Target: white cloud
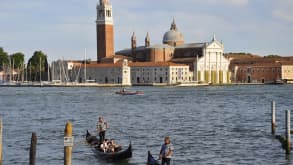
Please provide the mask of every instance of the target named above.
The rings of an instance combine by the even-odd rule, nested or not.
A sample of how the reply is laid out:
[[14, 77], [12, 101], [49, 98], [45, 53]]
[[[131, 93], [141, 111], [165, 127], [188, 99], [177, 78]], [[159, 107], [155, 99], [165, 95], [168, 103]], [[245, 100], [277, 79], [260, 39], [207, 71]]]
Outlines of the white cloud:
[[41, 10], [46, 9], [47, 5], [48, 4], [44, 1], [36, 1], [28, 0], [24, 1], [14, 0], [5, 0], [1, 2], [0, 8], [2, 11], [5, 10], [13, 11], [22, 10]]
[[[293, 22], [293, 14], [290, 9], [293, 8], [293, 0], [259, 0], [257, 1], [249, 0], [144, 0], [110, 0], [113, 6], [115, 29], [115, 50], [119, 50], [130, 46], [130, 38], [133, 31], [135, 31], [137, 36], [138, 44], [143, 46], [146, 33], [150, 32], [151, 44], [158, 44], [162, 43], [162, 38], [165, 32], [169, 30], [171, 21], [175, 17], [178, 28], [183, 33], [186, 42], [205, 42], [210, 40], [214, 31], [219, 40], [223, 40], [227, 51], [234, 51], [244, 50], [248, 52], [257, 51], [266, 51], [271, 54], [275, 52], [281, 51], [280, 54], [290, 54], [293, 48], [281, 43], [291, 42], [287, 35], [292, 33], [292, 29], [287, 22]], [[24, 51], [28, 57], [36, 50], [44, 50], [51, 59], [65, 58], [66, 59], [79, 59], [83, 57], [83, 49], [87, 48], [89, 58], [96, 59], [96, 37], [95, 26], [96, 8], [97, 0], [70, 0], [65, 2], [57, 0], [27, 0], [23, 1], [19, 0], [0, 0], [0, 21], [3, 25], [0, 28], [0, 46], [2, 46], [10, 52]], [[276, 19], [272, 19], [271, 12]]]
[[244, 7], [250, 2], [247, 0], [207, 0], [206, 2], [210, 3], [211, 4], [219, 5], [219, 4], [232, 6], [237, 7]]
[[289, 22], [293, 22], [293, 12], [288, 10], [287, 11], [285, 10], [278, 10], [280, 9], [276, 10], [273, 11], [273, 15], [278, 18]]
[[275, 6], [275, 10], [274, 8], [272, 15], [273, 13], [273, 16], [279, 19], [289, 22], [293, 22], [293, 9], [292, 11], [293, 5], [293, 1], [291, 0], [279, 0], [277, 1], [276, 1], [274, 5]]

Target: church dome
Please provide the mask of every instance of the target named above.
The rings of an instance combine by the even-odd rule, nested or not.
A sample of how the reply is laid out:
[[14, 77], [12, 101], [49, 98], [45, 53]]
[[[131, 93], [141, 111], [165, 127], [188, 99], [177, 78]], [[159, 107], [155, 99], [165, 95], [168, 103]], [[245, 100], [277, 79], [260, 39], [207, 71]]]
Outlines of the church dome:
[[163, 38], [163, 42], [164, 44], [168, 44], [173, 46], [177, 46], [184, 43], [184, 38], [181, 32], [179, 32], [177, 28], [174, 19], [173, 22], [171, 25], [171, 26], [170, 30], [165, 33]]

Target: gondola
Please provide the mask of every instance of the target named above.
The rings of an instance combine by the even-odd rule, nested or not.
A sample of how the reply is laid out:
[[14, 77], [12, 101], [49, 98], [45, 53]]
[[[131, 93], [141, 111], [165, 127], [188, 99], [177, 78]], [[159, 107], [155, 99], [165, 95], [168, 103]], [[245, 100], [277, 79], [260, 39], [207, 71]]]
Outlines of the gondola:
[[150, 151], [148, 151], [147, 165], [160, 165], [161, 164], [158, 159], [157, 161], [152, 155]]
[[105, 159], [103, 160], [114, 161], [123, 160], [128, 159], [132, 157], [132, 146], [130, 142], [128, 149], [124, 150], [121, 148], [117, 151], [112, 153], [109, 153], [101, 151], [99, 145], [99, 141], [96, 136], [92, 136], [89, 132], [90, 131], [87, 131], [86, 136], [86, 140], [88, 144], [92, 147], [92, 151], [100, 158]]

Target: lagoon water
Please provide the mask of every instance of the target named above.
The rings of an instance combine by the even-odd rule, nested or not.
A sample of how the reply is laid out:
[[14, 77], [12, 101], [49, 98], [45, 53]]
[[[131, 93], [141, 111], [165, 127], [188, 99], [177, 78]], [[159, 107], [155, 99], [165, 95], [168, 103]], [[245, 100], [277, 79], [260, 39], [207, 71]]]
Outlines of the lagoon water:
[[141, 165], [145, 164], [148, 149], [157, 156], [165, 135], [169, 135], [172, 139], [175, 149], [174, 157], [172, 163], [176, 165], [211, 164], [222, 165], [235, 164], [291, 164], [292, 155], [287, 157], [279, 142], [272, 138], [270, 127], [270, 102], [274, 99], [277, 103], [277, 134], [284, 134], [285, 109], [293, 109], [293, 86], [289, 85], [267, 86], [224, 86], [189, 88], [161, 87], [133, 87], [132, 90], [143, 90], [146, 94], [142, 96], [121, 96], [113, 94], [120, 88], [0, 88], [0, 116], [3, 120], [4, 127], [3, 138], [3, 165], [28, 164], [31, 133], [36, 132], [38, 136], [37, 155], [37, 164], [44, 165], [58, 165], [63, 164], [63, 142], [64, 128], [67, 120], [72, 121], [75, 140], [75, 146], [73, 150], [73, 165], [107, 165], [112, 163], [98, 160], [88, 146], [84, 144], [83, 137], [87, 129], [94, 131], [98, 116], [102, 115], [109, 123], [109, 129], [106, 136], [115, 137], [118, 143], [128, 145], [130, 136], [134, 150], [133, 157], [128, 161], [115, 164], [124, 164]]

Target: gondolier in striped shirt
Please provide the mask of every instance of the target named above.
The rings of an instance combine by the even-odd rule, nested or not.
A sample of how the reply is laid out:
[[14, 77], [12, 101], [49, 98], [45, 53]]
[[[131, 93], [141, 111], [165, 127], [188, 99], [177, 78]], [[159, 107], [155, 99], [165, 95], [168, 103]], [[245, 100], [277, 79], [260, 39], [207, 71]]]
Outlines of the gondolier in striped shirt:
[[99, 134], [100, 145], [101, 144], [104, 142], [105, 138], [106, 130], [108, 127], [107, 122], [104, 121], [103, 117], [99, 117], [99, 119], [97, 125], [97, 130]]
[[171, 143], [170, 137], [167, 136], [166, 138], [165, 136], [164, 143], [161, 148], [160, 154], [160, 158], [162, 161], [161, 165], [170, 165], [171, 160], [174, 150], [174, 148], [172, 144]]

